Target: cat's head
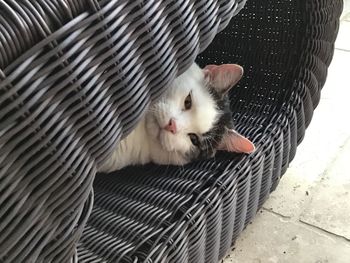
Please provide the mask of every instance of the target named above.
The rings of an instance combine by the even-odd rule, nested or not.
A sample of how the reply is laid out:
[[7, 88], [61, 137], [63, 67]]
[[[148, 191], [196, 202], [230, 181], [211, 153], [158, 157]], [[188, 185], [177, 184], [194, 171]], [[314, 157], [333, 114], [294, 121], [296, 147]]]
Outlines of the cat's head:
[[168, 154], [167, 157], [159, 155], [159, 159], [158, 163], [183, 164], [196, 159], [213, 157], [217, 150], [222, 150], [243, 153], [250, 153], [255, 150], [254, 145], [248, 139], [237, 133], [234, 129], [229, 103], [228, 92], [241, 78], [243, 74], [243, 68], [234, 64], [219, 65], [221, 66], [210, 65], [201, 70], [195, 63], [191, 68], [174, 80], [171, 86], [163, 97], [151, 107], [146, 116], [146, 128], [147, 132], [153, 141], [164, 151], [159, 154]]

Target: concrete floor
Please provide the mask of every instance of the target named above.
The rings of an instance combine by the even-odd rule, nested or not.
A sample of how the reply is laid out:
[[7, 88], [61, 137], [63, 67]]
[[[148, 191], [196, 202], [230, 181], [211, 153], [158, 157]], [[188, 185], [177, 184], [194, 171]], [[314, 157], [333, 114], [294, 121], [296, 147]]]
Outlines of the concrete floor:
[[298, 148], [297, 155], [287, 172], [282, 179], [276, 191], [272, 193], [269, 199], [253, 221], [241, 235], [231, 253], [223, 262], [230, 263], [350, 263], [350, 169], [349, 165], [350, 159], [350, 20], [350, 0], [345, 0], [346, 4], [336, 45], [336, 49], [333, 61], [329, 69], [329, 75], [322, 94], [322, 98], [303, 142]]

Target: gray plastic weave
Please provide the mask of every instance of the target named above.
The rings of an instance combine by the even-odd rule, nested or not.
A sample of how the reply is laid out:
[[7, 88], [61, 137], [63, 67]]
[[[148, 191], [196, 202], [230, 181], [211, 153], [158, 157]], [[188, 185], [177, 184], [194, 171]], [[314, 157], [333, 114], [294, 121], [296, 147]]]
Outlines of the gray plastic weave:
[[0, 3], [0, 262], [66, 262], [76, 257], [76, 246], [92, 208], [93, 198], [92, 184], [98, 165], [108, 156], [119, 140], [133, 128], [149, 103], [160, 95], [169, 81], [189, 67], [197, 55], [207, 47], [217, 33], [227, 25], [231, 17], [242, 8], [245, 0], [149, 0], [145, 1], [119, 0], [59, 0], [45, 1], [37, 0], [19, 1], [5, 0]]

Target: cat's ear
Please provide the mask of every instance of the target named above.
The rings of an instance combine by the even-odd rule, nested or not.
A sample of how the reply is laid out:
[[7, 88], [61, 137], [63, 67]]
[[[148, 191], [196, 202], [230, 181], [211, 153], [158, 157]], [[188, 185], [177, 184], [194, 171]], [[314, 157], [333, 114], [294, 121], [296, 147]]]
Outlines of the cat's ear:
[[227, 130], [227, 131], [218, 147], [218, 150], [241, 153], [251, 153], [255, 151], [255, 147], [253, 143], [248, 139], [240, 134], [236, 131], [232, 129], [231, 130]]
[[203, 70], [205, 77], [216, 91], [222, 94], [225, 94], [242, 78], [243, 74], [243, 69], [241, 66], [234, 64], [225, 64], [221, 65], [207, 65]]

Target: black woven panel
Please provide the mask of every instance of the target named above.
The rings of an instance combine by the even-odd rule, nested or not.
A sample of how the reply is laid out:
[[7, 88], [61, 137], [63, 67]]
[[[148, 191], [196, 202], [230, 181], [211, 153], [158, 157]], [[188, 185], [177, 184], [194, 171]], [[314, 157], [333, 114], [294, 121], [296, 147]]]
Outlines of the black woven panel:
[[[93, 198], [92, 183], [98, 166], [111, 152], [119, 140], [133, 128], [151, 100], [157, 98], [172, 79], [189, 67], [197, 55], [207, 47], [217, 33], [227, 25], [232, 16], [242, 8], [245, 1], [240, 0], [153, 0], [149, 1], [113, 0], [60, 0], [46, 1], [36, 0], [18, 1], [6, 0], [0, 2], [0, 262], [65, 262], [77, 260], [76, 246], [92, 208]], [[89, 252], [96, 249], [83, 242], [81, 246], [80, 261], [90, 261], [95, 257], [102, 259], [124, 257], [135, 261], [136, 256], [129, 254], [128, 241], [117, 243], [124, 238], [115, 236], [113, 243], [107, 242], [108, 233], [101, 232], [91, 224], [85, 229], [84, 242], [90, 236], [91, 240], [100, 242], [110, 249], [99, 256]], [[155, 227], [153, 233], [125, 219], [123, 229], [137, 229], [142, 235], [155, 237], [163, 226]], [[153, 247], [147, 243], [139, 243], [140, 247]], [[105, 194], [95, 193], [100, 198], [109, 198]], [[93, 220], [98, 220], [103, 217], [103, 212]], [[101, 211], [96, 205], [95, 211]], [[182, 246], [179, 251], [188, 247]], [[140, 254], [140, 258], [148, 257]]]
[[212, 160], [199, 162], [183, 167], [161, 167], [157, 166], [133, 167], [113, 174], [97, 176], [94, 184], [95, 202], [92, 213], [82, 237], [78, 250], [79, 257], [82, 262], [199, 262], [218, 262], [227, 252], [239, 234], [251, 220], [277, 184], [295, 155], [297, 146], [301, 141], [320, 97], [320, 91], [326, 78], [327, 69], [332, 57], [343, 1], [300, 0], [296, 1], [270, 0], [266, 1], [249, 0], [244, 8], [216, 38], [212, 44], [198, 58], [198, 62], [203, 65], [209, 63], [238, 63], [244, 66], [245, 74], [243, 79], [230, 95], [234, 118], [239, 130], [254, 141], [258, 149], [253, 155], [245, 156], [222, 153]]

